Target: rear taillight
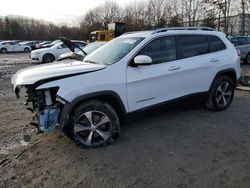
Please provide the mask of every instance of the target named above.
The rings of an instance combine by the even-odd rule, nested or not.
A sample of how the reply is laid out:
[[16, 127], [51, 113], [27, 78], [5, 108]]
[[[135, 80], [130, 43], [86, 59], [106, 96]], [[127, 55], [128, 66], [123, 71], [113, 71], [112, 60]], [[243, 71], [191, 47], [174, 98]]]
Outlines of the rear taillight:
[[238, 57], [239, 56], [241, 56], [241, 51], [238, 49], [236, 49]]

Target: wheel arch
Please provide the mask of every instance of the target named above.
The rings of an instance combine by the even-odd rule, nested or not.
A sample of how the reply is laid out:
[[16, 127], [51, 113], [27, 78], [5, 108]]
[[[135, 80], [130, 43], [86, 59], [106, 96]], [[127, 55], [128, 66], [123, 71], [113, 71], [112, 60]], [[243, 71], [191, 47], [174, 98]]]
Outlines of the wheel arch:
[[68, 125], [70, 117], [74, 109], [83, 102], [87, 101], [88, 100], [97, 100], [109, 103], [115, 110], [121, 122], [124, 122], [125, 118], [126, 110], [124, 105], [120, 97], [116, 92], [112, 91], [103, 91], [99, 92], [95, 92], [90, 94], [83, 95], [78, 97], [71, 102], [64, 105], [61, 112], [59, 122], [62, 128], [67, 125]]
[[6, 47], [2, 47], [1, 49], [0, 47], [0, 51], [2, 51], [2, 49], [5, 49], [7, 53], [8, 51]]
[[225, 69], [218, 72], [215, 76], [212, 83], [211, 83], [209, 91], [210, 91], [213, 84], [216, 79], [221, 76], [227, 76], [232, 79], [233, 83], [234, 81], [235, 87], [237, 84], [237, 80], [236, 71], [232, 68], [228, 68], [230, 69]]
[[43, 62], [44, 61], [44, 57], [47, 55], [49, 55], [53, 57], [55, 61], [55, 59], [56, 59], [54, 54], [50, 53], [45, 53], [42, 57]]

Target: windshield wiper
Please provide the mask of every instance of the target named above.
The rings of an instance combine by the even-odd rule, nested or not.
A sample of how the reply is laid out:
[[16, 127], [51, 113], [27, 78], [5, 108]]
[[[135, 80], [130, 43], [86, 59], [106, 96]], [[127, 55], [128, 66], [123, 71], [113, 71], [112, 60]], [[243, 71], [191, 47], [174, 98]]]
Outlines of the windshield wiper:
[[83, 61], [87, 63], [98, 64], [98, 63], [93, 61], [87, 60], [85, 60]]

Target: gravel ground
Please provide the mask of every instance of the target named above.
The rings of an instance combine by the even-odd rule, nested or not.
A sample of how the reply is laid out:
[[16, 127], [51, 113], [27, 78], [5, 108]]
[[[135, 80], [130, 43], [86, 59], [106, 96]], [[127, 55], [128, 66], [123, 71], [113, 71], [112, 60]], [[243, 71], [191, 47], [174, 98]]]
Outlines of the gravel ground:
[[[169, 187], [183, 188], [192, 187], [225, 188], [250, 187], [250, 92], [236, 91], [235, 99], [228, 110], [216, 113], [208, 111], [201, 105], [188, 105], [155, 113], [150, 116], [142, 117], [122, 126], [122, 135], [115, 143], [107, 147], [92, 149], [81, 149], [65, 136], [59, 132], [38, 135], [30, 128], [32, 139], [31, 144], [27, 146], [21, 145], [21, 128], [29, 119], [31, 115], [24, 107], [21, 101], [16, 100], [10, 84], [10, 79], [13, 73], [22, 68], [34, 65], [29, 59], [28, 54], [0, 54], [0, 187], [108, 187]], [[250, 65], [242, 67], [244, 73], [250, 75]]]

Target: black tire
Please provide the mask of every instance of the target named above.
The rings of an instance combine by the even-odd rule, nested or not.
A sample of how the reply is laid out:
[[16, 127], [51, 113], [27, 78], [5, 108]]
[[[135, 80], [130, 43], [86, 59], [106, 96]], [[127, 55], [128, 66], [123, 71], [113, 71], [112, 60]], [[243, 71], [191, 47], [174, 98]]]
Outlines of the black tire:
[[222, 111], [228, 108], [233, 100], [235, 88], [235, 85], [231, 78], [227, 76], [220, 76], [214, 81], [210, 89], [209, 96], [208, 100], [206, 101], [206, 105], [208, 109], [215, 111]]
[[[75, 108], [72, 113], [70, 119], [70, 125], [64, 128], [65, 133], [78, 143], [81, 147], [85, 148], [98, 147], [111, 144], [120, 134], [120, 122], [117, 114], [113, 107], [106, 102], [95, 100], [91, 100], [82, 103]], [[92, 121], [92, 123], [89, 122]]]
[[30, 52], [30, 49], [26, 47], [24, 50], [24, 52]]
[[247, 58], [243, 60], [244, 64], [250, 64], [250, 53], [245, 57]]
[[1, 53], [7, 53], [8, 52], [6, 48], [1, 48]]
[[43, 63], [49, 63], [55, 61], [55, 57], [51, 54], [45, 54], [43, 57]]

